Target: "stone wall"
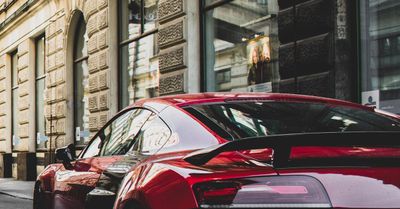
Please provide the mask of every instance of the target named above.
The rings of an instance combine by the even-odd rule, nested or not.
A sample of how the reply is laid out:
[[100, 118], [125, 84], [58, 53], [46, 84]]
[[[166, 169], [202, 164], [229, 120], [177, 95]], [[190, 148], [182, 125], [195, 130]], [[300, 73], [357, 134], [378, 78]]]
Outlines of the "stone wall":
[[281, 82], [274, 88], [280, 92], [288, 92], [330, 97], [349, 100], [356, 100], [355, 95], [351, 93], [355, 86], [355, 82], [350, 82], [356, 78], [355, 72], [356, 64], [355, 51], [351, 49], [355, 47], [354, 42], [355, 31], [349, 31], [353, 26], [353, 17], [355, 9], [355, 3], [343, 0], [278, 0], [280, 10], [278, 16], [279, 38], [281, 45], [279, 51], [279, 67]]
[[89, 109], [90, 113], [89, 120], [89, 128], [92, 134], [96, 133], [108, 120], [110, 117], [110, 112], [109, 114], [111, 100], [110, 89], [110, 74], [109, 65], [110, 61], [109, 44], [109, 15], [108, 0], [89, 0], [85, 2], [84, 12], [87, 23], [87, 33], [89, 37], [88, 44], [88, 53], [89, 57], [88, 61], [89, 73], [89, 84], [88, 86], [90, 94], [88, 99], [89, 103]]
[[160, 48], [159, 58], [160, 80], [160, 95], [164, 95], [180, 93], [195, 92], [200, 92], [200, 37], [199, 2], [197, 1], [190, 2], [183, 0], [160, 0], [158, 7], [159, 29], [157, 40]]

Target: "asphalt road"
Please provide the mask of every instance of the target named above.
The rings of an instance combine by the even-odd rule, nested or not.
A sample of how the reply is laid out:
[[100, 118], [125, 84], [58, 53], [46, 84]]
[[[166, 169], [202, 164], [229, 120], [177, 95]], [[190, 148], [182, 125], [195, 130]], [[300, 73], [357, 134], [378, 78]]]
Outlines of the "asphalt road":
[[32, 209], [32, 200], [24, 199], [17, 198], [6, 195], [0, 194], [0, 209]]

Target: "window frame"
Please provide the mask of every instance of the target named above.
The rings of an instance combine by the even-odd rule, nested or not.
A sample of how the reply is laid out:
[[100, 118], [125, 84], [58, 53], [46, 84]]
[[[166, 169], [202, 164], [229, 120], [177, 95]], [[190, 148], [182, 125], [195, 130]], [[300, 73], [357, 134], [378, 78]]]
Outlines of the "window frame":
[[[38, 83], [43, 80], [44, 84], [43, 93], [46, 88], [46, 79], [47, 75], [45, 69], [46, 55], [45, 57], [46, 47], [45, 41], [46, 42], [45, 34], [40, 34], [35, 40], [35, 104], [37, 104], [37, 102], [41, 97], [44, 102], [44, 100], [43, 95], [38, 95]], [[43, 49], [42, 49], [44, 54], [43, 59], [43, 66], [44, 70], [43, 75], [38, 75], [38, 44], [41, 39], [43, 39]], [[38, 137], [37, 139], [38, 127], [38, 120], [39, 116], [38, 111], [35, 111], [35, 131], [36, 135], [35, 136], [36, 146], [36, 150], [41, 151], [45, 151], [49, 149], [45, 146], [40, 148], [38, 142], [37, 144]], [[44, 133], [46, 136], [46, 120], [45, 115], [43, 110], [44, 128]], [[39, 108], [45, 108], [36, 106], [36, 110]]]
[[[77, 65], [80, 63], [84, 62], [88, 62], [89, 55], [87, 51], [85, 55], [81, 57], [77, 57], [77, 53], [76, 52], [78, 45], [78, 39], [81, 38], [85, 39], [85, 34], [87, 34], [87, 24], [82, 14], [81, 13], [77, 24], [75, 27], [75, 40], [73, 44], [73, 61], [72, 65], [73, 69], [72, 68], [73, 84], [73, 99], [74, 103], [73, 114], [73, 136], [77, 135], [76, 134], [76, 129], [78, 126], [78, 120], [77, 116], [78, 108], [76, 107], [77, 93], [78, 92], [77, 85], [77, 78], [76, 80], [77, 74]], [[78, 149], [82, 149], [85, 145], [85, 141], [81, 139], [82, 142], [77, 143], [76, 137], [74, 137], [74, 141]], [[85, 27], [86, 32], [83, 35], [83, 37], [78, 37], [81, 27]]]
[[[19, 118], [14, 115], [20, 116], [19, 115], [19, 111], [18, 106], [19, 98], [18, 91], [19, 87], [18, 74], [18, 49], [13, 50], [10, 54], [9, 52], [10, 59], [11, 79], [11, 112], [11, 143], [12, 149], [13, 151], [15, 147], [14, 144], [14, 136], [18, 137], [18, 120], [17, 123], [17, 127], [14, 127], [15, 120]], [[18, 100], [17, 101], [17, 105], [15, 105], [14, 99]], [[14, 56], [16, 56], [16, 64], [14, 61]], [[16, 76], [16, 82], [14, 85], [14, 79]], [[15, 97], [14, 93], [18, 94]], [[16, 69], [13, 68], [15, 67]]]
[[156, 154], [162, 150], [167, 142], [169, 141], [173, 133], [172, 129], [171, 128], [166, 122], [159, 114], [155, 114], [152, 116], [149, 117], [155, 117], [150, 120], [149, 120], [150, 118], [143, 124], [139, 132], [135, 137], [136, 138], [141, 134], [139, 133], [143, 131], [141, 130], [145, 127], [147, 128], [152, 126], [153, 125], [152, 123], [156, 121], [160, 121], [169, 131], [169, 135], [167, 138], [165, 143], [160, 147], [153, 152], [147, 151], [149, 152], [143, 152], [143, 149], [142, 142], [139, 146], [137, 150], [133, 150], [134, 146], [132, 148], [129, 152], [130, 153], [134, 153], [141, 156], [151, 156]]
[[[123, 5], [121, 0], [119, 0], [117, 6], [118, 15], [117, 16], [117, 22], [118, 22], [117, 26], [118, 36], [117, 34], [118, 46], [118, 51], [117, 55], [118, 61], [118, 74], [117, 79], [118, 83], [117, 87], [118, 91], [118, 97], [117, 102], [118, 110], [122, 110], [124, 108], [122, 99], [125, 89], [124, 90], [122, 79], [123, 81], [123, 75], [122, 71], [124, 70], [122, 64], [122, 60], [124, 55], [121, 52], [123, 48], [131, 43], [141, 40], [141, 39], [151, 35], [156, 35], [158, 32], [158, 28], [156, 27], [153, 29], [146, 31], [144, 30], [145, 20], [144, 18], [145, 14], [145, 7], [144, 2], [146, 0], [140, 0], [141, 2], [140, 7], [140, 22], [140, 34], [134, 37], [125, 39], [126, 40], [122, 40], [121, 35], [120, 35], [124, 26], [122, 24], [122, 19], [120, 14], [124, 14], [122, 12], [122, 5]], [[129, 60], [129, 55], [128, 58]]]
[[[133, 111], [137, 109], [143, 109], [148, 111], [154, 114], [158, 115], [153, 111], [147, 108], [141, 107], [129, 107], [124, 109], [118, 113], [104, 125], [103, 126], [99, 131], [97, 131], [95, 135], [91, 138], [89, 142], [79, 154], [77, 158], [78, 159], [88, 159], [86, 158], [82, 158], [86, 153], [87, 149], [88, 151], [89, 145], [90, 147], [98, 136], [99, 138], [100, 133], [102, 132], [111, 124], [117, 119], [124, 114], [130, 111]], [[96, 156], [99, 157], [108, 157], [106, 156]], [[99, 148], [99, 153], [101, 149], [102, 148]], [[103, 146], [102, 142], [101, 145], [102, 146]], [[87, 157], [90, 158], [92, 157]]]

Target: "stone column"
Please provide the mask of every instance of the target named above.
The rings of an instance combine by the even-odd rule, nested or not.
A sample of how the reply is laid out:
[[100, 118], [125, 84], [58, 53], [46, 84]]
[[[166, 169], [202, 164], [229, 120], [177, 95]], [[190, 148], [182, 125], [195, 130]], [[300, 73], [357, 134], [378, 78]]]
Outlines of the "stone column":
[[[67, 126], [67, 109], [68, 99], [67, 94], [71, 92], [70, 90], [66, 88], [65, 47], [64, 35], [65, 29], [65, 16], [63, 12], [60, 11], [55, 14], [48, 24], [45, 31], [45, 54], [46, 60], [45, 67], [46, 75], [44, 96], [45, 104], [45, 110], [44, 112], [46, 120], [46, 124], [45, 133], [48, 138], [47, 145], [48, 151], [43, 155], [52, 157], [50, 161], [54, 161], [54, 156], [52, 155], [55, 149], [69, 143], [72, 137], [72, 133], [68, 135]], [[42, 158], [43, 154], [37, 156]]]
[[351, 100], [353, 96], [351, 93], [353, 87], [349, 81], [355, 79], [354, 73], [356, 60], [353, 56], [351, 48], [355, 41], [350, 39], [349, 28], [350, 16], [346, 12], [355, 12], [355, 7], [350, 11], [345, 5], [355, 5], [355, 3], [343, 0], [307, 0], [305, 1], [279, 0], [280, 11], [278, 16], [279, 38], [281, 44], [279, 52], [280, 61], [279, 66], [280, 76], [281, 80], [276, 89], [281, 92], [286, 92], [307, 94]]
[[1, 55], [0, 58], [0, 178], [8, 178], [12, 176], [12, 160], [11, 151], [10, 130], [10, 121], [9, 116], [10, 112], [6, 110], [10, 109], [9, 108], [7, 103], [11, 102], [6, 98], [9, 98], [10, 91], [9, 87], [10, 77], [8, 70], [9, 70], [6, 65], [7, 61], [7, 55]]
[[[109, 25], [110, 15], [116, 15], [116, 2], [112, 3], [114, 9], [111, 14], [109, 10], [109, 1], [105, 0], [90, 0], [85, 2], [85, 7], [84, 14], [87, 21], [87, 33], [89, 38], [88, 43], [88, 52], [89, 56], [88, 60], [89, 76], [89, 109], [90, 113], [89, 118], [89, 128], [92, 137], [109, 119], [111, 114], [117, 112], [117, 95], [115, 89], [110, 88], [110, 78], [112, 74], [114, 79], [116, 78], [116, 74], [110, 70], [110, 63], [112, 63], [112, 67], [117, 66], [114, 59], [117, 57], [110, 53], [110, 46], [111, 39], [109, 29], [109, 27], [116, 27]], [[114, 80], [114, 86], [117, 90], [117, 85], [116, 80]], [[113, 96], [111, 96], [112, 89], [113, 91]], [[115, 54], [115, 45], [113, 51]]]
[[32, 91], [32, 85], [35, 81], [34, 72], [35, 68], [34, 51], [34, 47], [31, 46], [31, 40], [27, 39], [18, 44], [18, 66], [17, 64], [18, 72], [18, 94], [19, 94], [17, 111], [19, 111], [18, 120], [18, 136], [20, 140], [19, 144], [14, 146], [13, 151], [17, 152], [17, 159], [14, 166], [17, 168], [17, 180], [34, 180], [36, 174], [35, 141], [35, 136], [34, 131], [35, 123], [31, 120], [35, 110], [35, 101], [33, 96], [35, 91]]
[[158, 12], [159, 23], [158, 42], [160, 49], [159, 58], [160, 80], [160, 95], [165, 95], [178, 93], [195, 92], [200, 92], [200, 48], [199, 19], [199, 2], [197, 1], [190, 2], [182, 0], [160, 0]]

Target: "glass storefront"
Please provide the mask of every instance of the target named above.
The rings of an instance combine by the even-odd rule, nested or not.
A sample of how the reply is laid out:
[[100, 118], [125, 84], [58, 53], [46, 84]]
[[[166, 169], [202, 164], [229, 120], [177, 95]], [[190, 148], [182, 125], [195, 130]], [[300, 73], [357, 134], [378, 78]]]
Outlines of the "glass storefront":
[[276, 0], [269, 1], [235, 0], [215, 7], [207, 8], [207, 7], [218, 1], [205, 1], [204, 25], [204, 30], [206, 69], [206, 91], [213, 91], [260, 92], [272, 92], [272, 82], [279, 80], [278, 63], [278, 52], [279, 48], [277, 18], [277, 14], [279, 10], [278, 4]]
[[399, 22], [400, 1], [396, 0], [367, 0], [360, 1], [361, 23], [361, 63], [362, 103], [375, 106], [383, 110], [395, 113], [400, 114], [400, 20]]
[[[75, 140], [77, 145], [82, 145], [90, 139], [87, 133], [89, 129], [89, 104], [88, 100], [89, 96], [88, 80], [89, 80], [88, 58], [87, 45], [88, 37], [86, 27], [86, 23], [81, 15], [77, 28], [76, 35], [76, 41], [74, 49], [74, 114]], [[83, 132], [87, 134], [81, 134], [83, 130]]]
[[119, 106], [122, 108], [142, 98], [148, 98], [158, 96], [159, 76], [158, 58], [157, 31], [156, 29], [158, 0], [120, 0], [120, 62], [121, 62], [119, 75], [120, 81], [120, 97]]

